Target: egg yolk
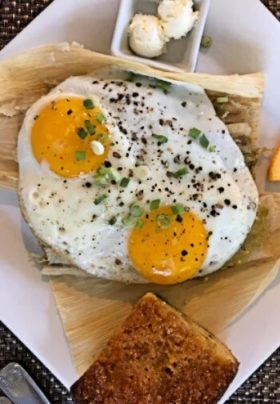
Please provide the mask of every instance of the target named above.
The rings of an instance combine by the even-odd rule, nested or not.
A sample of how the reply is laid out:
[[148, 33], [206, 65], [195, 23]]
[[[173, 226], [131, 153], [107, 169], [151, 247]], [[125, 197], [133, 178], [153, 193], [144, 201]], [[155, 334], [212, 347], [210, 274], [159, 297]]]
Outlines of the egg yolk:
[[[58, 99], [45, 106], [34, 119], [34, 123], [31, 134], [31, 143], [34, 156], [39, 163], [44, 162], [48, 163], [50, 170], [62, 177], [76, 177], [83, 173], [91, 172], [97, 169], [105, 160], [108, 154], [110, 146], [109, 136], [109, 132], [105, 124], [105, 118], [101, 111], [95, 106], [91, 100], [78, 98], [69, 98], [65, 99]], [[104, 145], [104, 153], [101, 155], [97, 155], [92, 151], [91, 142], [94, 140], [98, 141]]]
[[173, 213], [171, 207], [166, 206], [147, 213], [141, 225], [133, 229], [128, 240], [128, 249], [130, 260], [138, 272], [145, 278], [153, 283], [164, 284], [174, 284], [179, 283], [191, 278], [198, 272], [202, 265], [206, 256], [207, 248], [207, 238], [208, 234], [203, 223], [194, 213], [188, 212], [178, 215]]

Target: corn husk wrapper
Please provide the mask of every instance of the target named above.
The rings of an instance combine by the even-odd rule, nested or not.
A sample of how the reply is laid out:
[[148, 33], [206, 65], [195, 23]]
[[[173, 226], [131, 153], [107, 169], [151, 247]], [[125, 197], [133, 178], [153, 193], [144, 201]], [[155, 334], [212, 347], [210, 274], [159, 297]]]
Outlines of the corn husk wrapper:
[[[0, 185], [12, 188], [16, 188], [17, 178], [16, 150], [17, 136], [24, 114], [28, 107], [57, 84], [72, 75], [79, 75], [90, 74], [97, 70], [113, 65], [129, 70], [141, 72], [152, 76], [190, 82], [200, 85], [214, 95], [231, 94], [235, 100], [240, 100], [245, 105], [249, 106], [247, 115], [252, 131], [252, 137], [256, 138], [256, 130], [258, 125], [260, 104], [264, 85], [263, 76], [259, 73], [242, 76], [238, 75], [226, 76], [213, 76], [205, 74], [159, 72], [159, 71], [140, 64], [128, 62], [118, 58], [100, 54], [66, 43], [44, 46], [27, 51], [0, 63]], [[240, 118], [233, 109], [233, 123]]]
[[229, 325], [263, 294], [267, 287], [275, 280], [280, 268], [280, 194], [266, 194], [261, 197], [261, 205], [269, 209], [265, 220], [261, 244], [257, 244], [250, 254], [243, 256], [243, 263], [238, 264], [219, 271], [206, 278], [196, 279], [175, 286], [145, 285], [129, 285], [95, 279], [76, 269], [56, 267], [45, 267], [44, 273], [52, 273], [51, 284], [56, 300], [58, 308], [70, 346], [73, 359], [78, 375], [84, 372], [124, 319], [138, 299], [147, 292], [153, 292], [184, 313], [188, 315], [215, 334], [219, 333]]
[[[269, 210], [264, 225], [262, 242], [251, 251], [242, 262], [236, 261], [232, 267], [218, 272], [207, 278], [194, 280], [178, 285], [166, 287], [155, 285], [129, 285], [95, 279], [76, 269], [58, 266], [45, 267], [44, 273], [54, 275], [51, 279], [51, 284], [78, 375], [83, 373], [128, 313], [135, 302], [146, 292], [154, 292], [213, 332], [218, 333], [240, 315], [256, 298], [260, 296], [277, 275], [279, 269], [280, 243], [280, 198], [278, 194], [264, 194], [261, 203]], [[0, 64], [0, 185], [9, 188], [16, 189], [18, 174], [16, 158], [17, 135], [25, 112], [30, 105], [61, 81], [72, 75], [89, 74], [101, 68], [112, 65], [158, 77], [190, 82], [201, 85], [211, 98], [228, 95], [232, 102], [230, 106], [231, 110], [225, 114], [225, 120], [233, 136], [246, 132], [256, 144], [263, 87], [263, 78], [261, 74], [222, 76], [213, 76], [205, 74], [177, 73], [160, 72], [145, 66], [128, 62], [120, 59], [98, 54], [81, 48], [64, 43], [45, 46], [20, 54]]]

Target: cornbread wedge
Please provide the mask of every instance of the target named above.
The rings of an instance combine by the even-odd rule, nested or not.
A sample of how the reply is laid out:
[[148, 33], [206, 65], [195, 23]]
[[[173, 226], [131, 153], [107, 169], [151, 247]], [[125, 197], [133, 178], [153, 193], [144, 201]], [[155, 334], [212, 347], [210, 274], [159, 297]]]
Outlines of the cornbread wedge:
[[95, 362], [73, 386], [71, 390], [76, 403], [85, 403], [99, 404], [103, 403], [150, 404], [162, 403], [166, 404], [178, 403], [187, 404], [216, 403], [221, 397], [233, 379], [238, 369], [238, 362], [227, 347], [215, 337], [189, 318], [185, 317], [149, 292], [138, 302], [119, 330], [110, 340]]

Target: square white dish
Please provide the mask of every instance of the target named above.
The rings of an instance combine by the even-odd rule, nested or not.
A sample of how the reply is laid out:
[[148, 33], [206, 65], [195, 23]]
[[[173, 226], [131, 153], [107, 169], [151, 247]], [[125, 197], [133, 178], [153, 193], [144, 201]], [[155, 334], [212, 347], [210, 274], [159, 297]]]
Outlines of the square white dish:
[[[15, 192], [0, 189], [0, 318], [68, 388], [76, 378], [76, 375], [52, 294], [47, 281], [41, 277], [39, 270], [30, 257], [28, 251], [36, 251], [37, 244], [23, 220], [19, 210]], [[201, 52], [198, 62], [197, 71], [218, 74], [247, 73], [259, 70], [264, 72], [266, 80], [266, 89], [261, 119], [261, 143], [269, 147], [280, 141], [280, 117], [279, 112], [280, 98], [279, 85], [280, 57], [280, 24], [262, 4], [259, 0], [237, 0], [230, 2], [223, 0], [213, 0], [205, 32], [213, 37], [213, 45], [209, 51]], [[105, 53], [110, 53], [111, 38], [120, 1], [84, 0], [80, 3], [75, 0], [55, 0], [48, 8], [0, 52], [0, 60], [31, 47], [51, 42], [68, 41], [78, 41], [90, 49]], [[231, 349], [241, 362], [239, 372], [222, 401], [226, 400], [262, 363], [279, 346], [280, 336], [279, 309], [280, 275], [276, 280], [256, 302], [239, 318], [218, 335]], [[272, 184], [269, 189], [275, 192], [280, 192], [279, 184]], [[238, 20], [238, 24], [231, 23]]]
[[210, 0], [194, 0], [194, 9], [199, 12], [199, 17], [197, 22], [191, 31], [187, 36], [178, 40], [171, 40], [167, 45], [167, 51], [160, 57], [152, 59], [141, 57], [134, 54], [129, 47], [127, 29], [131, 19], [137, 13], [156, 15], [159, 0], [121, 0], [120, 6], [113, 36], [111, 48], [112, 54], [119, 57], [125, 58], [129, 60], [146, 64], [162, 70], [175, 71], [186, 71], [190, 72], [194, 71], [196, 66], [202, 37], [207, 17], [210, 4]]

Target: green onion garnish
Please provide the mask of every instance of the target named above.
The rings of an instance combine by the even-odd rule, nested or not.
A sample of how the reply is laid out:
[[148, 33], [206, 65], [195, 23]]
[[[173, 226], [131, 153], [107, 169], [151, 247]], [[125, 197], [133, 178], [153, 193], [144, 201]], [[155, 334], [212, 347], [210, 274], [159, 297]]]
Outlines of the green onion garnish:
[[135, 228], [140, 230], [143, 226], [144, 225], [144, 221], [140, 219], [141, 220], [137, 220], [137, 222], [135, 224]]
[[144, 212], [144, 209], [140, 206], [136, 204], [134, 204], [130, 206], [130, 216], [134, 218], [137, 218], [142, 216]]
[[92, 124], [90, 120], [85, 120], [85, 122], [84, 122], [89, 134], [92, 135], [96, 134], [95, 133], [95, 128], [93, 124]]
[[202, 134], [199, 139], [199, 142], [202, 147], [206, 149], [208, 148], [209, 144], [209, 140], [207, 138], [204, 134]]
[[99, 205], [100, 204], [108, 198], [108, 194], [103, 194], [101, 195], [94, 200], [94, 204], [97, 205]]
[[113, 167], [112, 167], [108, 169], [109, 171], [108, 170], [110, 180], [115, 180], [113, 181], [119, 182], [120, 180], [120, 173]]
[[86, 138], [87, 134], [88, 134], [86, 130], [85, 129], [81, 127], [82, 128], [78, 128], [77, 131], [78, 136], [82, 139]]
[[174, 178], [178, 179], [187, 174], [188, 172], [188, 171], [187, 167], [184, 167], [182, 168], [177, 171], [173, 173], [172, 174]]
[[126, 188], [129, 183], [130, 179], [125, 177], [123, 178], [122, 179], [120, 183], [120, 185], [122, 188]]
[[90, 99], [85, 99], [83, 102], [84, 107], [87, 109], [92, 109], [94, 108], [94, 104], [92, 100]]
[[202, 133], [199, 129], [195, 128], [191, 128], [189, 131], [188, 135], [193, 139], [196, 139], [200, 137]]
[[96, 175], [94, 177], [94, 181], [96, 185], [102, 185], [100, 186], [108, 185], [106, 184], [110, 181], [109, 170], [109, 169], [103, 166], [96, 171]]
[[76, 151], [75, 154], [75, 159], [78, 161], [82, 161], [86, 159], [86, 152], [84, 151]]
[[94, 178], [94, 181], [96, 185], [100, 185], [102, 186], [107, 185], [110, 181], [114, 181], [118, 182], [120, 179], [120, 175], [118, 171], [114, 168], [112, 167], [108, 168], [104, 166], [103, 166], [98, 169]]
[[184, 213], [185, 212], [185, 208], [183, 204], [179, 203], [178, 203], [174, 205], [173, 204], [171, 208], [173, 213], [177, 215], [179, 214], [179, 215]]
[[214, 152], [216, 149], [214, 145], [210, 145], [210, 143], [208, 139], [203, 132], [196, 128], [191, 128], [188, 134], [191, 138], [199, 141], [200, 145], [208, 151], [210, 152]]
[[156, 216], [156, 223], [159, 228], [164, 229], [168, 228], [170, 224], [170, 219], [169, 215], [164, 214], [160, 214]]
[[100, 112], [99, 112], [95, 115], [95, 119], [101, 124], [103, 124], [106, 120], [105, 116]]
[[166, 91], [171, 85], [171, 83], [161, 80], [156, 80], [156, 87], [164, 91]]
[[215, 152], [216, 150], [216, 146], [214, 145], [212, 145], [208, 147], [208, 151], [211, 152]]
[[98, 174], [101, 175], [105, 175], [109, 174], [109, 168], [108, 168], [103, 165], [104, 166], [99, 167], [97, 171]]
[[107, 222], [111, 225], [112, 225], [116, 224], [117, 220], [118, 219], [114, 216], [112, 216], [109, 220], [109, 222]]
[[125, 226], [131, 225], [133, 221], [132, 220], [131, 216], [127, 215], [129, 216], [127, 216], [123, 218], [122, 219], [122, 224], [127, 225]]
[[154, 138], [157, 140], [158, 144], [163, 144], [168, 142], [168, 138], [165, 136], [153, 133], [152, 136]]
[[150, 202], [150, 210], [155, 210], [159, 208], [160, 204], [160, 199], [157, 199]]
[[108, 179], [105, 177], [107, 176], [97, 175], [94, 178], [94, 183], [99, 186], [104, 186], [108, 184]]

